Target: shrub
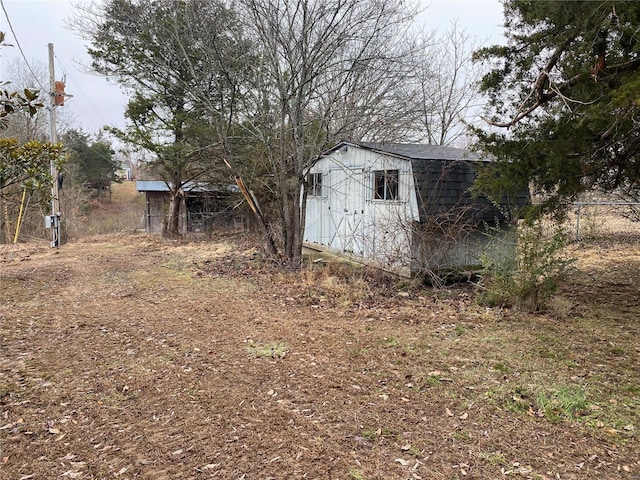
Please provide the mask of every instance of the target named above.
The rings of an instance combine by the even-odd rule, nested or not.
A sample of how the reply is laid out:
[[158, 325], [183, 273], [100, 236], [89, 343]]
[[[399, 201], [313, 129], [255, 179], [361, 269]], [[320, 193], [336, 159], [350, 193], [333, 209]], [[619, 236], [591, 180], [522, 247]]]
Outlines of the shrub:
[[521, 224], [511, 231], [505, 233], [503, 230], [493, 229], [490, 234], [492, 238], [481, 258], [483, 274], [478, 301], [482, 304], [493, 306], [508, 306], [515, 305], [519, 310], [531, 312], [539, 311], [546, 306], [573, 264], [574, 259], [567, 257], [565, 253], [568, 237], [567, 232], [556, 225], [547, 226], [542, 218], [534, 221]]

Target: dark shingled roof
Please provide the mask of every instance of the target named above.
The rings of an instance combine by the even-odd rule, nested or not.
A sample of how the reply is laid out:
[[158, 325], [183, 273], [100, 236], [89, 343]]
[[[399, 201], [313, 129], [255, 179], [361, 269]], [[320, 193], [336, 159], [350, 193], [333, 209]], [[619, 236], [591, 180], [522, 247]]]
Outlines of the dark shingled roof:
[[[362, 148], [389, 155], [405, 158], [411, 162], [419, 208], [420, 221], [424, 222], [435, 216], [448, 216], [455, 217], [461, 215], [476, 224], [485, 223], [493, 224], [507, 220], [504, 215], [503, 211], [509, 212], [514, 205], [522, 206], [530, 202], [529, 193], [524, 191], [514, 199], [504, 198], [500, 209], [484, 195], [474, 197], [470, 191], [476, 176], [475, 164], [491, 162], [489, 159], [483, 158], [472, 152], [448, 146], [375, 142], [363, 142], [352, 144]], [[331, 150], [337, 149], [349, 142], [342, 142]]]
[[437, 145], [419, 144], [385, 143], [383, 142], [362, 142], [357, 144], [363, 148], [399, 156], [414, 160], [445, 160], [476, 161], [489, 161], [480, 157], [474, 153], [454, 147]]
[[454, 160], [436, 159], [432, 160], [416, 159], [411, 159], [413, 173], [418, 201], [420, 218], [421, 222], [425, 222], [429, 217], [440, 216], [444, 214], [453, 216], [452, 220], [461, 215], [475, 223], [485, 223], [495, 224], [496, 220], [501, 222], [506, 220], [502, 212], [484, 194], [474, 197], [470, 191], [476, 175], [473, 163], [465, 160]]

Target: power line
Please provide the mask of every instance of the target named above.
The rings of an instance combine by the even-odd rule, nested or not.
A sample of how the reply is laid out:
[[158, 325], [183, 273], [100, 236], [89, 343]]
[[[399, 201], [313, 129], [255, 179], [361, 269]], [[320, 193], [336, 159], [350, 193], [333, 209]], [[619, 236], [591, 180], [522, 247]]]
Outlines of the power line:
[[[99, 110], [95, 106], [90, 99], [85, 93], [82, 89], [79, 84], [72, 75], [70, 75], [68, 71], [62, 63], [56, 54], [55, 57], [63, 72], [65, 76], [68, 76], [73, 83], [75, 87], [82, 96], [86, 101], [87, 103], [100, 119], [105, 126], [107, 123], [102, 116]], [[102, 128], [97, 125], [90, 120], [93, 124], [93, 128]], [[78, 103], [76, 103], [76, 108], [81, 111]], [[88, 120], [90, 117], [83, 112]]]
[[12, 24], [5, 7], [3, 0], [0, 0], [0, 4], [1, 6], [10, 29], [13, 35], [14, 39], [23, 58], [27, 67], [38, 84], [42, 90], [48, 90], [42, 84], [27, 60], [21, 45], [15, 32]]

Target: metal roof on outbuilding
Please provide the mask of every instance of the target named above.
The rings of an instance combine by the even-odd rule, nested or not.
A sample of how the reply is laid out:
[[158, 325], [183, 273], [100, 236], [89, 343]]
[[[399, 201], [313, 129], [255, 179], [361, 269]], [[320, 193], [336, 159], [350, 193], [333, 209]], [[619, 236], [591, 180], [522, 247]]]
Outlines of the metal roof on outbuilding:
[[[138, 192], [169, 192], [169, 186], [164, 180], [136, 180], [136, 188]], [[196, 193], [201, 192], [224, 192], [225, 188], [192, 182], [186, 182], [182, 187], [183, 191]], [[226, 186], [226, 193], [238, 191], [237, 186], [233, 185]]]
[[136, 180], [136, 190], [139, 192], [145, 192], [149, 191], [158, 192], [168, 192], [169, 188], [166, 182], [162, 181], [154, 180]]

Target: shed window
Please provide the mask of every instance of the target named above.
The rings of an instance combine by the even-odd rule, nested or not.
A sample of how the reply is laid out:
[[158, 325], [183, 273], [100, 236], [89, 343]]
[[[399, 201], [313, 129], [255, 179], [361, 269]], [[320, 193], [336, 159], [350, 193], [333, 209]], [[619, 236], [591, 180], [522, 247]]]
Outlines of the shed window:
[[310, 173], [308, 176], [308, 195], [315, 196], [322, 196], [322, 173]]
[[374, 193], [374, 199], [379, 200], [398, 200], [399, 198], [398, 191], [399, 193], [399, 170], [381, 170], [377, 171], [374, 171], [374, 183], [373, 187]]

